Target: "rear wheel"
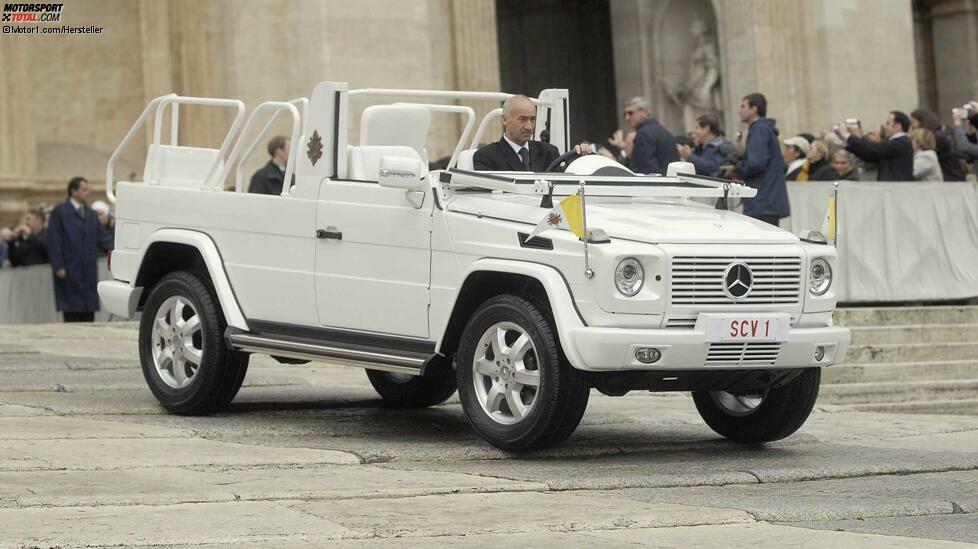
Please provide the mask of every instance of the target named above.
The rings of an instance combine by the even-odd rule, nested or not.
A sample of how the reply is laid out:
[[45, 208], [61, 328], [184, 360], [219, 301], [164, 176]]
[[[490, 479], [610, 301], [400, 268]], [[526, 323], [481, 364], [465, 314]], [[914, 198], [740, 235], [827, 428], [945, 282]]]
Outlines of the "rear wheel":
[[563, 441], [573, 433], [583, 416], [589, 396], [589, 386], [585, 378], [568, 363], [561, 352], [551, 321], [538, 306], [520, 296], [504, 295], [487, 300], [474, 314], [464, 330], [459, 349], [457, 373], [460, 399], [467, 417], [478, 434], [495, 446], [508, 451], [526, 451], [551, 447]]
[[140, 323], [139, 344], [141, 365], [146, 381], [157, 400], [168, 410], [176, 414], [201, 415], [218, 411], [226, 407], [238, 392], [246, 374], [249, 358], [246, 354], [227, 348], [222, 339], [226, 324], [216, 298], [204, 275], [188, 272], [176, 272], [168, 275], [155, 287], [147, 300]]
[[791, 435], [801, 427], [807, 419], [817, 399], [821, 372], [818, 367], [806, 370], [784, 385], [757, 392], [747, 393], [732, 393], [724, 391], [702, 391], [693, 393], [694, 402], [702, 418], [715, 432], [733, 441], [744, 443], [758, 443], [776, 441]]
[[442, 403], [453, 395], [456, 389], [456, 380], [455, 373], [447, 361], [437, 361], [430, 365], [423, 376], [418, 376], [374, 370], [366, 370], [369, 381], [388, 406], [396, 408], [420, 408], [432, 406]]

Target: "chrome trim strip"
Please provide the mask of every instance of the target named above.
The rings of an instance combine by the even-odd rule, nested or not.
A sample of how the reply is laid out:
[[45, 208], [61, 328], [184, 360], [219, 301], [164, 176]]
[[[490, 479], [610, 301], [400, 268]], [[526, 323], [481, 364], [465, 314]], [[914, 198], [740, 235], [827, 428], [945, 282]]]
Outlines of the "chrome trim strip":
[[230, 334], [229, 339], [232, 347], [241, 350], [307, 360], [328, 360], [346, 365], [407, 374], [419, 374], [427, 359], [419, 357], [410, 357], [378, 352], [351, 349], [308, 343], [276, 339], [248, 334]]

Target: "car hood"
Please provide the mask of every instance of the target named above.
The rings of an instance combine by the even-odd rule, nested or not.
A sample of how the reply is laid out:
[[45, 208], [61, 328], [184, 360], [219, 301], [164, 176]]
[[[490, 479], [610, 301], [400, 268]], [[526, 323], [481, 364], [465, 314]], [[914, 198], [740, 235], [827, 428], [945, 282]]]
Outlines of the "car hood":
[[[611, 237], [654, 243], [715, 243], [719, 242], [768, 244], [777, 243], [796, 243], [800, 240], [789, 232], [735, 212], [715, 209], [698, 203], [628, 198], [602, 198], [587, 199], [586, 212], [586, 226], [591, 229], [601, 228]], [[539, 207], [541, 197], [500, 193], [460, 192], [446, 205], [446, 210], [535, 225], [545, 217], [549, 210]], [[555, 196], [554, 204], [561, 200]]]

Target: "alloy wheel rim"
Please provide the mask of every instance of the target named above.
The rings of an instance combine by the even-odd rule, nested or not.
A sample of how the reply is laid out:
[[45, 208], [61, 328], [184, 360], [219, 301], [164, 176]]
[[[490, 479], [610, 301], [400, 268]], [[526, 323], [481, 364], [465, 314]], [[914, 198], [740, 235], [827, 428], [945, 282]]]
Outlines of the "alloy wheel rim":
[[760, 393], [735, 394], [724, 391], [714, 391], [710, 393], [715, 403], [723, 409], [728, 415], [740, 417], [752, 414], [763, 402], [766, 392]]
[[517, 424], [530, 414], [537, 399], [540, 383], [539, 356], [532, 340], [523, 328], [512, 322], [500, 322], [489, 327], [480, 338], [472, 361], [473, 382], [476, 396], [484, 412], [495, 422], [505, 425]]
[[182, 389], [191, 384], [196, 377], [203, 357], [204, 347], [199, 314], [190, 301], [183, 296], [172, 296], [163, 302], [157, 311], [152, 330], [152, 352], [155, 368], [158, 375], [166, 385], [174, 389]]

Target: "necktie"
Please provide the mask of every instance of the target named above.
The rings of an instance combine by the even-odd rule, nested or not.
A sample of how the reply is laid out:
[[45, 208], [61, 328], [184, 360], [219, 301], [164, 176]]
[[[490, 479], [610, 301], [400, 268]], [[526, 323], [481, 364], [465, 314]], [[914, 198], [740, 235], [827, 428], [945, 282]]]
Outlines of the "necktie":
[[526, 147], [519, 149], [519, 155], [521, 159], [524, 170], [529, 171], [529, 161], [528, 157], [529, 155], [528, 151]]

